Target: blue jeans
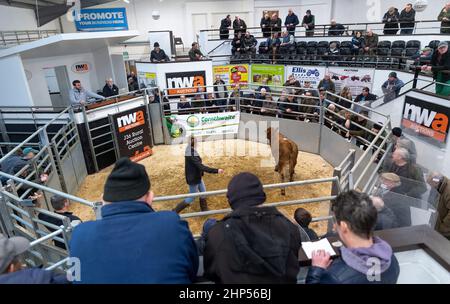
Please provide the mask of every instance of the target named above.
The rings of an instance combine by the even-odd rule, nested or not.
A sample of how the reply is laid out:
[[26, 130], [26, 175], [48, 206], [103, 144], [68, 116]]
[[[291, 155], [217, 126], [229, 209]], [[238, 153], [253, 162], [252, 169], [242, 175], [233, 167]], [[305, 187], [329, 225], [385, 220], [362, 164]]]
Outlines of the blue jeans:
[[[198, 184], [192, 185], [188, 185], [189, 187], [189, 193], [206, 192], [205, 184], [204, 183], [202, 179], [201, 182]], [[196, 199], [193, 197], [188, 197], [190, 198], [185, 198], [184, 202], [190, 204]]]

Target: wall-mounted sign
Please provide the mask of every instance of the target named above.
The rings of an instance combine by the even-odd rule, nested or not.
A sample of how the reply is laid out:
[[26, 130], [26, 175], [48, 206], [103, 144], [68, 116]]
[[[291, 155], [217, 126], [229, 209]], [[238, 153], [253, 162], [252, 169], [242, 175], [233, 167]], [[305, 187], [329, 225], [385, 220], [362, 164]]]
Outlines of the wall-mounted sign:
[[[233, 84], [240, 83], [242, 86], [242, 88], [247, 88], [246, 84], [248, 83], [249, 73], [249, 64], [243, 64], [241, 65], [222, 65], [213, 67], [213, 78], [215, 79], [216, 75], [219, 75], [224, 82], [231, 85]], [[231, 89], [231, 86], [228, 87]]]
[[324, 67], [297, 66], [286, 66], [286, 79], [291, 75], [293, 75], [295, 79], [299, 81], [302, 86], [305, 81], [310, 81], [312, 87], [317, 88], [319, 83], [324, 77], [325, 72], [326, 68]]
[[445, 106], [419, 99], [410, 96], [406, 96], [403, 108], [401, 125], [405, 132], [409, 134], [441, 148], [445, 147], [447, 141], [449, 130], [449, 126], [450, 108]]
[[166, 73], [166, 82], [169, 95], [180, 94], [191, 94], [197, 92], [197, 87], [206, 85], [206, 80], [205, 71], [190, 71], [188, 72]]
[[113, 8], [91, 9], [81, 9], [77, 17], [74, 18], [77, 31], [105, 31], [124, 30], [128, 30], [128, 26], [126, 12], [126, 8], [122, 7], [123, 8]]
[[145, 105], [139, 107], [135, 108], [109, 116], [114, 130], [116, 146], [116, 150], [119, 157], [128, 157], [133, 161], [138, 161], [152, 155], [150, 130], [148, 117]]
[[72, 65], [71, 70], [75, 73], [86, 73], [90, 71], [90, 64], [87, 62], [77, 62]]
[[374, 69], [367, 68], [341, 67], [329, 67], [327, 72], [331, 77], [335, 84], [335, 88], [336, 92], [340, 92], [344, 87], [349, 87], [353, 97], [361, 94], [363, 88], [367, 87], [372, 90], [373, 81], [374, 77]]

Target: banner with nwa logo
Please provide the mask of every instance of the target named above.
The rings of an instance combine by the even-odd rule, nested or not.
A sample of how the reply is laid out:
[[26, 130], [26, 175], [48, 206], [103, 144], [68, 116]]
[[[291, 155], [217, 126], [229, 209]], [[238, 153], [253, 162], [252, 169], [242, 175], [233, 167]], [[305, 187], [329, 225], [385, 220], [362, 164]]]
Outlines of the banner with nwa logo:
[[150, 129], [146, 106], [141, 106], [126, 111], [111, 115], [109, 117], [114, 134], [116, 152], [118, 157], [128, 157], [134, 161], [138, 161], [151, 155], [152, 155]]
[[406, 131], [404, 132], [421, 139], [440, 148], [445, 148], [449, 131], [449, 126], [450, 108], [446, 106], [416, 98], [409, 96], [405, 96], [405, 100], [403, 108], [401, 126]]
[[197, 92], [197, 87], [204, 86], [206, 85], [206, 78], [205, 71], [188, 71], [186, 72], [166, 73], [165, 75], [166, 79], [166, 83], [168, 95], [191, 94]]

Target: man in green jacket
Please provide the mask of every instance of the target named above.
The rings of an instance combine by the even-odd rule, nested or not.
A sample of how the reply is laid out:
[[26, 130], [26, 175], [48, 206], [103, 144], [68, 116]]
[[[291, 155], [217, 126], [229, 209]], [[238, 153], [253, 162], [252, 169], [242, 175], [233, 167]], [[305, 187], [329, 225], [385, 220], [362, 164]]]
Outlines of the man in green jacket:
[[438, 21], [441, 21], [441, 33], [445, 34], [449, 34], [450, 32], [450, 2], [448, 3], [447, 3], [438, 16]]

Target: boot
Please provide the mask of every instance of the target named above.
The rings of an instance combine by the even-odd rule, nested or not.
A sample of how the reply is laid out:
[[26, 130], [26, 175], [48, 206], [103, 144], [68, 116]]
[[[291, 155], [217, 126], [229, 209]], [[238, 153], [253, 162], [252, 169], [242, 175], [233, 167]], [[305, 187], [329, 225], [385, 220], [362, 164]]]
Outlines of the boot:
[[171, 210], [177, 212], [175, 213], [179, 213], [191, 204], [185, 203], [187, 202], [181, 201], [183, 202], [178, 203], [174, 209]]
[[200, 198], [200, 207], [201, 211], [207, 211], [209, 210], [207, 204], [207, 202], [206, 198]]

